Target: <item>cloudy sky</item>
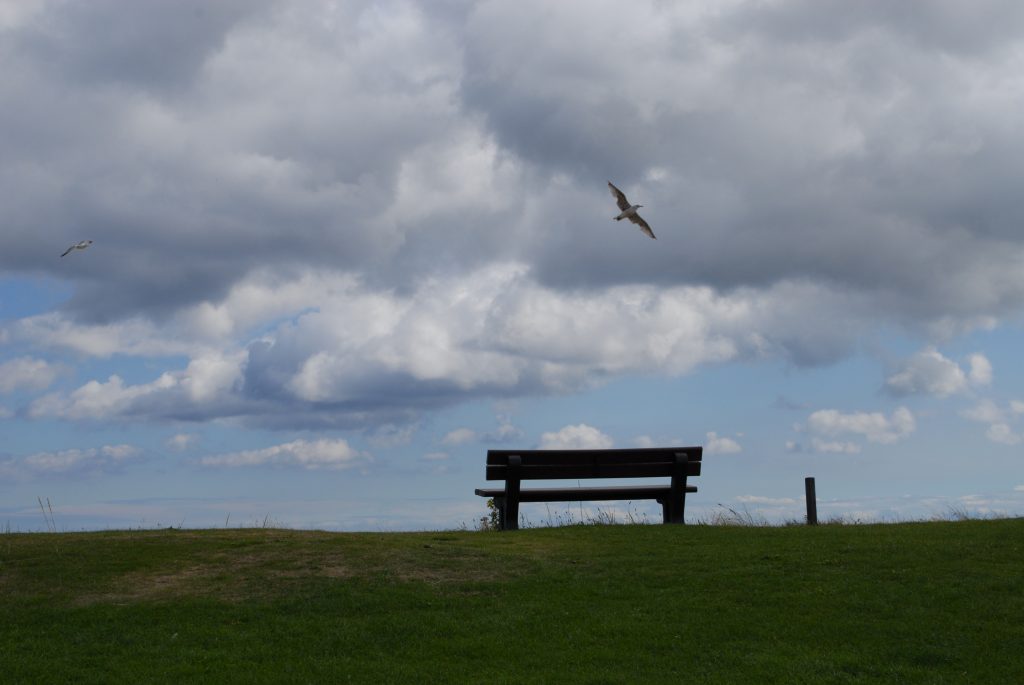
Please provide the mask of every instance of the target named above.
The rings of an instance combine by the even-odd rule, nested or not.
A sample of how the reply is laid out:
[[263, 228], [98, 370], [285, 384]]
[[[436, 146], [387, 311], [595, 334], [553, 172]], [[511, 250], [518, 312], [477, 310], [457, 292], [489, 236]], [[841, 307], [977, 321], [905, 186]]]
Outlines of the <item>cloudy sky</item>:
[[[780, 520], [801, 516], [804, 476], [817, 477], [820, 515], [889, 520], [963, 511], [1024, 514], [1024, 118], [1024, 4], [1006, 1], [766, 0], [619, 3], [595, 1], [473, 1], [0, 0], [0, 508], [0, 524], [19, 531], [46, 527], [37, 500], [50, 501], [58, 528], [233, 525], [269, 521], [288, 526], [362, 530], [470, 527], [483, 512], [484, 457], [487, 447], [705, 445], [706, 463], [687, 511], [694, 518], [733, 508]], [[615, 216], [609, 179], [641, 205], [657, 242]], [[60, 258], [67, 246], [86, 238], [93, 246]], [[523, 512], [541, 522], [544, 506]]]

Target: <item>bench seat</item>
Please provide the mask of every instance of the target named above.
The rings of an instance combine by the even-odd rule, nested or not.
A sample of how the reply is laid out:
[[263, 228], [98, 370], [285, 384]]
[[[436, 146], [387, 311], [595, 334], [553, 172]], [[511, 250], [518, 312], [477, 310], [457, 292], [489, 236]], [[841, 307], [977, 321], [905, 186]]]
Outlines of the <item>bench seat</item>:
[[[660, 500], [671, 495], [671, 485], [659, 485], [655, 486], [617, 486], [582, 488], [533, 488], [520, 491], [520, 502], [583, 501], [638, 500]], [[505, 489], [477, 488], [474, 493], [479, 496], [490, 498], [505, 497]], [[687, 485], [684, 492], [697, 492], [697, 486]]]

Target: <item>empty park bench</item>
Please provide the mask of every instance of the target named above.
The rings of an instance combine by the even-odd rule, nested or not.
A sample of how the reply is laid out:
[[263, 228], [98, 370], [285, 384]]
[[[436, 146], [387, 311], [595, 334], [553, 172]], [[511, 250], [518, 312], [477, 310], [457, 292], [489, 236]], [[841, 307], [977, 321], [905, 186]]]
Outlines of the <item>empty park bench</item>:
[[[687, 485], [687, 476], [700, 476], [702, 447], [680, 447], [592, 450], [487, 450], [486, 480], [505, 480], [504, 489], [478, 488], [475, 495], [493, 499], [499, 514], [499, 529], [513, 530], [518, 528], [520, 502], [639, 500], [657, 500], [662, 506], [664, 523], [683, 523], [685, 493], [698, 491], [695, 486]], [[521, 480], [644, 478], [669, 477], [669, 484], [653, 485], [522, 489]]]

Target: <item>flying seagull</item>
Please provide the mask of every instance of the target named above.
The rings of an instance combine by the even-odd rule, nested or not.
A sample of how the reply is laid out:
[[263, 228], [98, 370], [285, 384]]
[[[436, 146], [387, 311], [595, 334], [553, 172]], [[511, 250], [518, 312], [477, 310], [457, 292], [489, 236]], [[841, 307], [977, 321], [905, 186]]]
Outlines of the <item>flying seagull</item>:
[[641, 230], [652, 239], [656, 239], [652, 230], [645, 220], [638, 215], [636, 210], [644, 205], [631, 205], [623, 192], [620, 190], [609, 181], [608, 186], [612, 194], [616, 199], [617, 205], [621, 211], [619, 215], [613, 219], [619, 221], [625, 218], [638, 225]]
[[89, 247], [93, 242], [92, 240], [84, 240], [70, 246], [61, 256], [62, 258], [75, 250], [83, 250]]

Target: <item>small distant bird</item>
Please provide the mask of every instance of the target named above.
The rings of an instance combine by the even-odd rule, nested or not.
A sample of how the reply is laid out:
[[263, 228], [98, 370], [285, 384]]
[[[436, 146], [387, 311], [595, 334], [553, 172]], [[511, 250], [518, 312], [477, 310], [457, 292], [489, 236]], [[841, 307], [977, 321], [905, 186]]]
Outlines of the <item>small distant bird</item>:
[[637, 214], [637, 209], [643, 206], [639, 204], [635, 205], [631, 205], [624, 193], [615, 186], [609, 180], [608, 185], [612, 194], [616, 199], [617, 205], [621, 212], [614, 220], [619, 221], [625, 218], [638, 225], [641, 230], [652, 239], [656, 239], [652, 230], [645, 220]]
[[75, 250], [83, 250], [89, 247], [93, 242], [92, 240], [84, 240], [70, 246], [61, 256], [62, 258]]

